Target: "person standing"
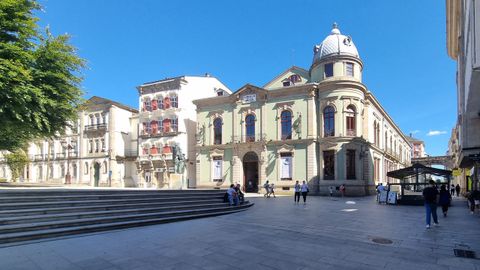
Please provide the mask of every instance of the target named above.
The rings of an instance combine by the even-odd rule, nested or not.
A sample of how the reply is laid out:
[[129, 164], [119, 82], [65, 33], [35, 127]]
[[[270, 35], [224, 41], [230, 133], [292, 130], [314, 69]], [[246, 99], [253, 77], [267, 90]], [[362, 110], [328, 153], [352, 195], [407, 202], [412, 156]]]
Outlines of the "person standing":
[[331, 186], [330, 185], [329, 190], [330, 197], [333, 197], [333, 186]]
[[272, 183], [271, 185], [270, 183], [269, 190], [269, 195], [266, 197], [270, 197], [272, 194], [274, 198], [276, 198], [274, 190], [275, 188], [274, 183]]
[[426, 187], [423, 191], [423, 195], [425, 204], [426, 214], [426, 227], [428, 230], [431, 226], [431, 217], [433, 217], [434, 225], [438, 225], [438, 221], [436, 209], [437, 209], [437, 197], [439, 194], [437, 189], [433, 180], [429, 181], [430, 186]]
[[345, 197], [346, 188], [344, 184], [343, 183], [340, 187], [340, 191], [343, 199], [344, 195]]
[[380, 203], [380, 199], [381, 193], [385, 190], [385, 186], [384, 188], [383, 183], [380, 183], [377, 187], [377, 202]]
[[452, 196], [451, 193], [449, 193], [446, 186], [442, 184], [439, 196], [439, 203], [442, 208], [442, 210], [444, 217], [447, 217], [448, 208], [450, 204]]
[[296, 182], [294, 186], [294, 202], [298, 204], [300, 199], [301, 189], [301, 184], [300, 186], [299, 181], [296, 181]]
[[306, 204], [306, 200], [309, 190], [308, 186], [304, 180], [303, 183], [301, 187], [301, 193], [303, 198], [304, 204], [304, 205]]
[[235, 189], [235, 185], [233, 184], [231, 184], [229, 189], [227, 191], [229, 202], [230, 206], [237, 205], [238, 205], [238, 195]]
[[264, 197], [269, 197], [269, 186], [270, 188], [269, 183], [269, 181], [267, 180], [263, 186], [265, 190], [266, 194], [265, 192]]
[[451, 196], [454, 196], [455, 194], [455, 186], [452, 184], [450, 188], [450, 192]]
[[457, 184], [455, 188], [457, 197], [459, 197], [460, 192], [460, 188], [461, 189], [459, 184]]

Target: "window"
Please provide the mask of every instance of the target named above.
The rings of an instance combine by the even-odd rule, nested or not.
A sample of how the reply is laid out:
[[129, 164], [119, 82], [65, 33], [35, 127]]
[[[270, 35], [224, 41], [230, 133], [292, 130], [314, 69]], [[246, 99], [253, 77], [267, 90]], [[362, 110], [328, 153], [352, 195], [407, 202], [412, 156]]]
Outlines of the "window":
[[178, 97], [176, 96], [171, 96], [171, 106], [174, 108], [178, 108]]
[[94, 121], [94, 116], [93, 115], [89, 115], [90, 123], [90, 125], [94, 125], [95, 124]]
[[172, 132], [178, 132], [178, 118], [175, 118], [171, 119], [171, 122]]
[[148, 155], [149, 153], [148, 148], [147, 147], [143, 147], [142, 152], [143, 155]]
[[377, 133], [377, 124], [376, 119], [373, 124], [374, 126], [374, 143], [376, 146], [378, 142]]
[[106, 114], [104, 113], [101, 114], [102, 119], [102, 123], [105, 124], [107, 123]]
[[219, 91], [217, 91], [217, 96], [223, 96], [224, 94], [225, 93], [221, 90]]
[[347, 107], [346, 116], [347, 135], [348, 136], [356, 136], [356, 115], [355, 108], [352, 104]]
[[171, 132], [171, 128], [170, 130], [171, 124], [171, 120], [169, 119], [164, 119], [163, 122], [163, 132], [166, 133]]
[[254, 142], [255, 140], [255, 116], [251, 114], [248, 114], [245, 119], [246, 137], [246, 142]]
[[152, 110], [157, 110], [158, 108], [158, 101], [155, 99], [153, 99], [151, 103]]
[[88, 162], [85, 162], [84, 165], [84, 173], [86, 176], [89, 172], [89, 166]]
[[387, 150], [388, 144], [388, 138], [387, 131], [385, 131], [384, 142], [384, 149]]
[[324, 165], [324, 180], [334, 180], [335, 178], [335, 152], [332, 150], [328, 151], [324, 151], [323, 153]]
[[347, 150], [346, 153], [346, 163], [347, 179], [356, 179], [355, 164], [355, 150]]
[[170, 146], [164, 146], [162, 152], [162, 153], [167, 154], [173, 153], [172, 152], [172, 147]]
[[104, 152], [106, 151], [105, 139], [101, 139], [101, 151]]
[[161, 119], [157, 121], [157, 132], [159, 133], [163, 132], [163, 119], [162, 121]]
[[333, 63], [327, 63], [329, 64], [325, 64], [325, 76], [326, 78], [334, 76], [333, 75]]
[[292, 75], [291, 75], [289, 79], [290, 79], [290, 81], [294, 83], [299, 82], [301, 82], [301, 77], [299, 75], [295, 74], [294, 74]]
[[150, 122], [144, 122], [143, 125], [143, 134], [146, 135], [150, 134], [151, 132], [151, 126]]
[[380, 159], [376, 158], [374, 160], [374, 181], [376, 182], [380, 182], [379, 180], [381, 179], [379, 178], [380, 172]]
[[281, 136], [282, 140], [292, 139], [292, 121], [291, 112], [287, 110], [286, 110], [281, 113]]
[[214, 129], [214, 144], [222, 144], [222, 128], [223, 122], [222, 124], [222, 120], [219, 116], [219, 118], [216, 118], [213, 123]]
[[283, 86], [286, 87], [291, 85], [291, 82], [289, 81], [283, 81]]
[[97, 127], [100, 123], [101, 125], [101, 116], [98, 114], [95, 115], [96, 119], [96, 121]]
[[144, 105], [144, 111], [151, 111], [151, 101], [148, 97], [146, 100], [145, 98]]
[[99, 139], [96, 139], [95, 142], [95, 152], [98, 153], [99, 151], [99, 147], [100, 143]]
[[150, 122], [151, 129], [151, 133], [153, 134], [157, 134], [158, 132], [158, 122], [154, 120]]
[[77, 178], [77, 164], [74, 163], [72, 166], [73, 176], [73, 178]]
[[103, 172], [105, 175], [108, 171], [108, 168], [107, 163], [105, 160], [103, 163]]
[[93, 153], [93, 140], [89, 140], [89, 153]]
[[345, 67], [346, 69], [346, 75], [349, 76], [353, 77], [354, 75], [354, 64], [350, 62], [347, 62]]
[[157, 101], [157, 105], [158, 109], [164, 109], [164, 104], [163, 99], [162, 97], [158, 97]]
[[292, 153], [280, 153], [281, 159], [281, 180], [292, 180]]
[[158, 149], [154, 144], [150, 149], [150, 153], [151, 155], [155, 155], [158, 154]]
[[327, 106], [324, 110], [324, 137], [334, 136], [335, 132], [335, 120], [334, 122], [335, 111], [333, 107], [331, 106]]
[[169, 109], [171, 106], [171, 99], [169, 97], [165, 97], [164, 102], [164, 107], [165, 109]]
[[50, 179], [53, 178], [54, 173], [53, 170], [54, 169], [52, 164], [51, 166], [50, 164], [49, 169], [49, 177]]
[[222, 157], [218, 156], [214, 156], [213, 159], [213, 181], [220, 181], [220, 183], [223, 179], [222, 174], [223, 176], [222, 167]]

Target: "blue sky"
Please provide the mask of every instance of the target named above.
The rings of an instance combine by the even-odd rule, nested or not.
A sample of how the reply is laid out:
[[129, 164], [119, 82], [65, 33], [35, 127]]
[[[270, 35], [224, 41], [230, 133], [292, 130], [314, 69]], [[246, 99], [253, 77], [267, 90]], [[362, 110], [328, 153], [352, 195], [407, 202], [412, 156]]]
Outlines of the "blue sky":
[[317, 1], [313, 0], [295, 1], [214, 1], [92, 0], [73, 1], [55, 0], [38, 0], [44, 9], [38, 13], [41, 27], [48, 25], [54, 34], [70, 33], [80, 56], [87, 60], [88, 67], [84, 72], [83, 88], [87, 98], [93, 95], [109, 98], [137, 108], [138, 93], [135, 87], [145, 82], [182, 75], [201, 75], [207, 72], [218, 78], [234, 91], [247, 83], [261, 86], [293, 64], [308, 69], [313, 57], [313, 46], [319, 43], [329, 34], [333, 22], [337, 22], [343, 34], [351, 35], [364, 63], [363, 81], [379, 100], [388, 113], [406, 134], [413, 132], [417, 138], [423, 139], [426, 143], [427, 152], [432, 155], [444, 155], [447, 149], [449, 136], [456, 119], [456, 88], [455, 81], [456, 63], [447, 56], [446, 48], [445, 3], [432, 0], [410, 1]]

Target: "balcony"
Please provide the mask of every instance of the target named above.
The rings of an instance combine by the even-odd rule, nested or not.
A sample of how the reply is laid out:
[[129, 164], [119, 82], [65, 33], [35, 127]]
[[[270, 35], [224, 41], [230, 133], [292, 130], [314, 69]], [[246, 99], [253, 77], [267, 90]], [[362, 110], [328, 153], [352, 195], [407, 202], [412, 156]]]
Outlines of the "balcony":
[[266, 140], [266, 134], [264, 133], [257, 133], [257, 134], [238, 136], [232, 136], [232, 142], [235, 143], [246, 143], [265, 142]]
[[160, 160], [164, 159], [165, 161], [172, 160], [173, 160], [173, 153], [157, 153], [159, 154], [154, 154], [142, 155], [140, 156], [140, 160], [144, 161], [147, 160], [151, 160], [153, 161]]
[[105, 123], [100, 123], [102, 124], [98, 124], [86, 125], [84, 127], [84, 132], [89, 132], [102, 131], [106, 131], [107, 129], [107, 124]]
[[140, 136], [142, 138], [153, 138], [160, 137], [175, 136], [179, 134], [180, 133], [178, 130], [170, 129], [168, 132], [168, 130], [153, 132], [145, 131], [141, 131]]

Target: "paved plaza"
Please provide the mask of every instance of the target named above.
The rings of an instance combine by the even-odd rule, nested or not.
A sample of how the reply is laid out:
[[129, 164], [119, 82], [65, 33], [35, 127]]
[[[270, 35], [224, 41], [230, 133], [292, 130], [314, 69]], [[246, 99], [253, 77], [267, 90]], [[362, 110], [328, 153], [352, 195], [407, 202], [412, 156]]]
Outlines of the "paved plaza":
[[[455, 200], [447, 218], [440, 217], [440, 226], [426, 231], [424, 224], [424, 208], [416, 206], [389, 206], [376, 204], [373, 197], [347, 198], [309, 197], [307, 205], [294, 205], [292, 196], [266, 199], [257, 197], [249, 199], [255, 202], [255, 206], [241, 213], [216, 217], [65, 238], [0, 248], [0, 269], [72, 269], [109, 269], [273, 269], [459, 269], [480, 269], [480, 260], [455, 257], [453, 249], [472, 249], [480, 256], [480, 217], [470, 215], [465, 206], [465, 201]], [[376, 238], [392, 240], [392, 244], [378, 244], [371, 241]]]

